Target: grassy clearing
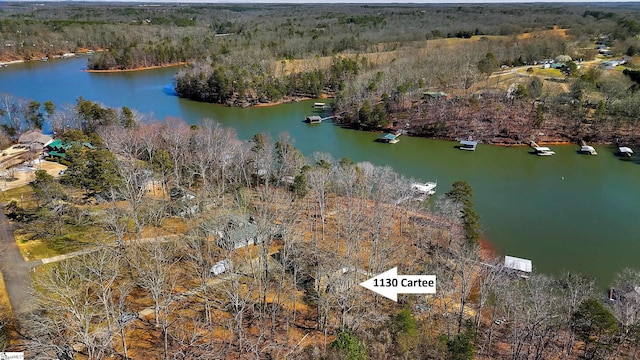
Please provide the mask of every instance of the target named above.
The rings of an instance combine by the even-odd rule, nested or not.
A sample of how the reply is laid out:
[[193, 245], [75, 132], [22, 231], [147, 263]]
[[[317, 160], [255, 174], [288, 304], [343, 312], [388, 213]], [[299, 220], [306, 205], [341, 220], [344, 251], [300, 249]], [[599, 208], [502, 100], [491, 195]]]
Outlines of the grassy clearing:
[[532, 75], [538, 76], [549, 77], [554, 77], [563, 78], [564, 74], [558, 69], [550, 69], [552, 68], [546, 69], [532, 67], [533, 71]]
[[27, 260], [34, 260], [46, 258], [81, 250], [96, 243], [105, 241], [107, 237], [103, 230], [98, 227], [91, 225], [75, 225], [64, 224], [62, 232], [64, 235], [51, 237], [46, 239], [41, 236], [27, 230], [19, 230], [15, 232], [16, 241], [23, 257]]
[[0, 202], [7, 202], [16, 201], [22, 207], [31, 208], [35, 208], [36, 204], [33, 188], [29, 185], [25, 185], [23, 186], [10, 189], [0, 192]]
[[6, 289], [3, 277], [1, 273], [0, 274], [0, 313], [4, 313], [6, 309], [10, 311], [11, 307]]
[[[11, 316], [11, 307], [5, 285], [2, 274], [0, 272], [0, 319], [3, 323], [10, 322]], [[10, 343], [12, 337], [14, 337], [11, 332], [7, 330], [4, 325], [0, 330], [0, 352]]]

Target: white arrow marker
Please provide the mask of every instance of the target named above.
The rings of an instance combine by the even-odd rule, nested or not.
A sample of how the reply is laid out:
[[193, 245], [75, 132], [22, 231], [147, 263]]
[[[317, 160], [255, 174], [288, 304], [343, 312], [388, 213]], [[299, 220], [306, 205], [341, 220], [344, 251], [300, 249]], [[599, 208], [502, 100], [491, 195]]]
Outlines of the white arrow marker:
[[410, 294], [435, 294], [436, 290], [436, 275], [397, 275], [397, 266], [391, 269], [361, 283], [360, 285], [387, 298], [397, 302], [397, 294], [401, 293]]

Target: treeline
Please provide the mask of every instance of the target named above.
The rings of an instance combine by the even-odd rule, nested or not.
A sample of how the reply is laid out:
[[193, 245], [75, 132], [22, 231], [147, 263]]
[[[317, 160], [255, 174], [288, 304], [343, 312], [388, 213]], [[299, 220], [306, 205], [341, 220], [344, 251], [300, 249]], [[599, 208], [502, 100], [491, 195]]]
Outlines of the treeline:
[[179, 71], [176, 76], [176, 84], [175, 89], [179, 96], [199, 101], [237, 105], [253, 105], [266, 102], [277, 102], [284, 98], [299, 97], [318, 97], [322, 94], [334, 93], [360, 72], [362, 68], [368, 68], [366, 58], [347, 58], [337, 57], [332, 59], [332, 65], [327, 69], [317, 69], [305, 72], [300, 72], [287, 75], [282, 78], [275, 75], [276, 71], [272, 65], [250, 71], [237, 66], [227, 67], [220, 65], [214, 67], [205, 63], [199, 63]]
[[48, 124], [54, 132], [62, 134], [68, 129], [82, 129], [91, 135], [97, 127], [119, 124], [127, 128], [134, 126], [137, 114], [127, 107], [116, 109], [103, 107], [99, 104], [79, 97], [75, 105], [64, 104], [59, 108], [51, 101], [39, 102], [16, 97], [9, 94], [0, 94], [0, 128], [4, 137], [3, 143], [16, 141], [21, 134], [28, 130], [37, 129], [43, 130]]
[[[138, 115], [130, 125], [115, 120], [116, 111], [80, 98], [76, 106], [58, 106], [80, 121], [59, 131], [62, 139], [95, 142], [97, 149], [84, 148], [70, 155], [71, 166], [59, 181], [40, 171], [33, 185], [35, 205], [9, 204], [8, 215], [18, 222], [18, 232], [42, 229], [41, 241], [92, 224], [98, 228], [82, 237], [94, 250], [35, 274], [38, 289], [36, 311], [20, 321], [22, 340], [34, 357], [143, 358], [282, 358], [377, 359], [400, 358], [461, 359], [486, 358], [544, 359], [557, 357], [603, 359], [635, 356], [640, 339], [635, 330], [640, 321], [639, 271], [626, 270], [617, 276], [608, 301], [592, 280], [569, 272], [556, 277], [533, 273], [526, 280], [503, 266], [502, 260], [484, 252], [478, 242], [479, 220], [473, 210], [473, 191], [465, 182], [457, 182], [430, 208], [412, 198], [411, 181], [388, 169], [319, 154], [305, 160], [285, 133], [274, 140], [263, 133], [241, 142], [233, 131], [206, 120], [194, 127], [179, 120], [142, 122]], [[398, 305], [381, 298], [356, 284], [397, 265], [403, 274], [436, 274], [438, 283], [435, 296], [401, 295]], [[180, 223], [179, 236], [161, 236]], [[82, 126], [87, 120], [96, 123], [95, 127]]]
[[593, 16], [584, 12], [592, 8], [585, 5], [541, 6], [515, 5], [465, 6], [421, 5], [368, 6], [364, 5], [299, 5], [286, 7], [263, 5], [184, 5], [164, 4], [157, 6], [82, 4], [37, 4], [3, 3], [0, 10], [0, 60], [31, 59], [76, 51], [105, 49], [113, 52], [91, 62], [91, 68], [132, 68], [142, 66], [161, 65], [173, 60], [204, 61], [208, 59], [229, 65], [251, 52], [254, 66], [261, 60], [276, 62], [286, 59], [307, 59], [319, 56], [334, 56], [346, 53], [367, 53], [412, 48], [416, 41], [452, 37], [466, 38], [472, 35], [516, 35], [550, 28], [554, 26], [576, 29], [574, 37], [582, 44], [600, 34], [615, 34], [621, 37], [633, 30], [633, 20], [637, 10], [633, 7], [605, 7], [601, 10], [613, 13], [614, 17]]
[[[497, 89], [481, 90], [462, 96], [450, 96], [422, 93], [416, 85], [413, 92], [396, 90], [391, 97], [384, 93], [380, 99], [374, 94], [364, 100], [360, 106], [357, 102], [345, 112], [341, 120], [344, 125], [356, 128], [377, 129], [402, 127], [413, 135], [437, 138], [457, 139], [470, 137], [487, 143], [522, 144], [532, 140], [563, 141], [577, 141], [581, 139], [600, 143], [622, 142], [636, 144], [640, 138], [637, 128], [640, 111], [640, 98], [635, 71], [627, 70], [623, 74], [595, 68], [564, 78], [543, 80], [535, 76], [516, 81], [506, 90]], [[340, 93], [337, 98], [338, 105], [344, 104]], [[564, 85], [568, 91], [552, 90]], [[539, 133], [546, 134], [541, 139]]]

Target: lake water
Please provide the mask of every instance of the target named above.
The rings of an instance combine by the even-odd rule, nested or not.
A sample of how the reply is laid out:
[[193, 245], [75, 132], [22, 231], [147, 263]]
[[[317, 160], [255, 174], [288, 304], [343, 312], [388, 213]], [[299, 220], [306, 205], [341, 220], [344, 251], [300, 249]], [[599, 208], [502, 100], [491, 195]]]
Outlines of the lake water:
[[424, 181], [438, 181], [438, 193], [445, 193], [455, 180], [465, 180], [474, 187], [476, 208], [480, 215], [485, 235], [500, 253], [532, 259], [536, 270], [547, 273], [556, 273], [561, 269], [569, 269], [596, 277], [601, 286], [606, 286], [616, 272], [625, 267], [640, 267], [640, 161], [624, 161], [612, 155], [615, 149], [605, 146], [596, 147], [599, 157], [577, 155], [577, 146], [551, 146], [557, 154], [551, 157], [530, 156], [528, 148], [504, 148], [480, 144], [476, 152], [459, 151], [452, 142], [405, 137], [395, 146], [374, 142], [378, 134], [343, 129], [328, 122], [311, 125], [301, 122], [305, 117], [313, 114], [312, 100], [273, 107], [238, 109], [180, 99], [172, 92], [172, 78], [176, 68], [112, 74], [93, 74], [84, 72], [86, 58], [75, 59], [21, 64], [0, 68], [0, 92], [44, 102], [51, 99], [56, 105], [73, 102], [80, 97], [114, 107], [126, 106], [162, 119], [167, 116], [180, 117], [189, 123], [197, 123], [205, 119], [212, 119], [237, 130], [240, 137], [246, 139], [259, 132], [269, 132], [275, 139], [279, 133], [286, 131], [295, 139], [295, 145], [307, 156], [317, 151], [330, 153], [336, 158], [348, 157], [355, 161], [369, 161], [377, 165], [389, 165], [402, 174]]

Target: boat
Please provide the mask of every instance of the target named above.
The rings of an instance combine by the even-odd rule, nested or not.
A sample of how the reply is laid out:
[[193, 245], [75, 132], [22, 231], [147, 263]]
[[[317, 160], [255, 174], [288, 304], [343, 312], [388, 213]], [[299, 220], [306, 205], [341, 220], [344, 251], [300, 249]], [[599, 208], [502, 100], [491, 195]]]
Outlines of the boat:
[[628, 147], [619, 147], [618, 150], [618, 155], [620, 156], [631, 157], [633, 154], [634, 153], [632, 149]]
[[316, 102], [318, 103], [314, 103], [314, 108], [324, 109], [325, 107], [325, 103]]
[[534, 147], [535, 153], [536, 155], [541, 156], [550, 156], [555, 154], [556, 153], [549, 148], [547, 147], [543, 147], [537, 146], [539, 147]]
[[593, 146], [583, 145], [579, 151], [579, 152], [583, 154], [597, 155], [597, 153]]
[[416, 193], [420, 195], [425, 195], [430, 196], [435, 194], [437, 185], [437, 182], [427, 182], [423, 184], [421, 183], [412, 183], [411, 185], [411, 189]]

